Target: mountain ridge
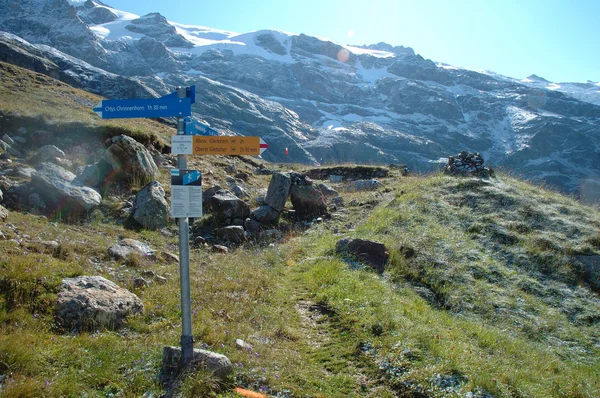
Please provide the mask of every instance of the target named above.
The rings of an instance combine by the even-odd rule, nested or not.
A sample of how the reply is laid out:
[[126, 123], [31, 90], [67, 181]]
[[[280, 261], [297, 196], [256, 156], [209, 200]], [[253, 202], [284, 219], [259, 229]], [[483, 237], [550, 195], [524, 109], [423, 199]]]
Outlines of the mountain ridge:
[[[426, 60], [409, 48], [382, 43], [358, 47], [342, 45], [305, 35], [266, 30], [239, 34], [205, 27], [176, 24], [155, 13], [140, 17], [93, 1], [73, 2], [77, 7], [67, 8], [67, 0], [56, 0], [64, 11], [59, 17], [87, 28], [79, 38], [84, 44], [79, 54], [86, 62], [115, 74], [128, 76], [145, 88], [148, 95], [157, 96], [172, 92], [175, 86], [195, 84], [203, 91], [203, 100], [193, 107], [194, 115], [226, 134], [257, 135], [267, 139], [272, 149], [263, 155], [268, 161], [328, 164], [354, 160], [369, 163], [404, 163], [414, 170], [427, 171], [437, 169], [440, 159], [464, 149], [479, 152], [494, 165], [511, 169], [527, 178], [552, 185], [590, 201], [597, 201], [600, 196], [600, 132], [596, 127], [600, 118], [600, 86], [591, 83], [559, 84], [537, 79], [513, 79], [489, 72], [470, 71]], [[22, 16], [31, 0], [27, 0], [18, 12], [10, 12], [0, 20], [0, 27], [36, 39], [31, 29], [24, 30], [10, 21]], [[103, 9], [114, 15], [106, 22], [88, 25], [82, 21], [96, 19]], [[73, 53], [74, 47], [69, 43], [55, 43], [58, 48]], [[41, 29], [37, 40], [46, 43], [50, 40]], [[93, 52], [94, 48], [104, 48], [102, 57]], [[30, 9], [34, 21], [39, 24], [35, 9]], [[144, 30], [126, 28], [144, 25]], [[593, 189], [583, 189], [584, 182]], [[106, 91], [103, 95], [109, 96], [115, 92]]]

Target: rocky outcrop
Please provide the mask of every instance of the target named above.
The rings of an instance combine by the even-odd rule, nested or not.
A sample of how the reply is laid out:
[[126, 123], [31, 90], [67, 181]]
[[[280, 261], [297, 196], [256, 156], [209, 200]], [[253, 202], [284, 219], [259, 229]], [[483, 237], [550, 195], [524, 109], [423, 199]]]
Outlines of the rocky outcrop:
[[149, 37], [153, 38], [169, 47], [188, 48], [192, 48], [194, 45], [177, 32], [174, 26], [170, 25], [164, 16], [159, 13], [151, 13], [137, 19], [132, 20], [130, 24], [126, 26], [126, 29], [132, 32], [139, 33]]
[[82, 276], [73, 278], [67, 278], [63, 280], [58, 296], [55, 315], [57, 323], [64, 331], [76, 330], [76, 331], [101, 329], [105, 328], [114, 330], [123, 326], [128, 316], [143, 312], [144, 308], [142, 303], [136, 295], [108, 280], [99, 276]]

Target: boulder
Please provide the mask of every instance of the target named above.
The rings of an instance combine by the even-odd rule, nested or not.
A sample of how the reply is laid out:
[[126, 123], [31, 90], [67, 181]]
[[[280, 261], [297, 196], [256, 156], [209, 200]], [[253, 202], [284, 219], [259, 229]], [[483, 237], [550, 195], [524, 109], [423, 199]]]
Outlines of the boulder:
[[257, 208], [252, 211], [251, 217], [262, 224], [273, 224], [277, 222], [279, 218], [280, 212], [279, 212], [270, 206], [266, 205]]
[[100, 204], [102, 199], [101, 195], [96, 191], [90, 187], [80, 186], [72, 184], [75, 175], [61, 167], [52, 163], [42, 163], [37, 166], [37, 170], [32, 177], [31, 183], [47, 206], [53, 209], [58, 209], [76, 213], [85, 212]]
[[289, 174], [285, 173], [276, 173], [272, 175], [272, 176], [264, 202], [276, 210], [280, 212], [282, 211], [290, 193], [291, 185], [291, 178]]
[[169, 207], [165, 197], [165, 192], [161, 184], [157, 181], [152, 181], [140, 190], [134, 199], [132, 215], [133, 219], [146, 229], [157, 230], [167, 226], [169, 214]]
[[238, 244], [245, 242], [246, 238], [245, 233], [243, 227], [239, 226], [229, 226], [221, 228], [215, 230], [216, 236], [223, 240], [231, 243]]
[[327, 206], [323, 194], [313, 185], [293, 185], [291, 189], [291, 201], [294, 209], [298, 217], [305, 218], [323, 215], [327, 212]]
[[124, 325], [127, 316], [143, 312], [143, 304], [136, 295], [108, 280], [99, 276], [82, 276], [63, 279], [61, 288], [59, 292], [55, 315], [57, 323], [60, 327], [66, 330], [93, 330], [104, 328], [115, 330]]
[[39, 162], [52, 162], [54, 158], [63, 158], [66, 156], [64, 152], [54, 145], [44, 145], [38, 150], [37, 154], [37, 158]]
[[338, 241], [335, 250], [337, 253], [350, 255], [357, 260], [370, 266], [380, 274], [384, 272], [386, 264], [389, 258], [389, 253], [384, 244], [374, 241], [362, 239], [350, 239], [346, 238]]
[[112, 170], [112, 166], [105, 160], [101, 160], [100, 162], [88, 165], [77, 167], [77, 176], [73, 182], [78, 184], [93, 187], [99, 187], [106, 181], [107, 177]]
[[231, 190], [238, 198], [245, 199], [249, 198], [250, 196], [246, 190], [241, 186], [237, 184], [235, 184], [230, 187]]
[[132, 239], [126, 238], [113, 245], [109, 247], [108, 252], [109, 256], [118, 260], [122, 260], [128, 258], [132, 254], [136, 254], [142, 256], [150, 256], [154, 258], [155, 254], [148, 244]]
[[244, 220], [249, 217], [250, 211], [249, 205], [240, 199], [231, 192], [227, 190], [219, 190], [214, 194], [210, 200], [211, 206], [214, 212], [226, 218], [231, 219], [238, 218]]
[[334, 189], [328, 185], [323, 183], [321, 183], [317, 185], [317, 189], [321, 192], [326, 199], [331, 199], [339, 196], [339, 193]]
[[0, 190], [0, 203], [3, 199], [3, 193], [1, 189]]
[[245, 230], [249, 233], [252, 234], [256, 234], [260, 231], [261, 227], [261, 223], [258, 221], [251, 219], [252, 218], [247, 218], [244, 223]]
[[216, 185], [203, 191], [202, 195], [203, 207], [205, 208], [209, 208], [210, 206], [212, 197], [219, 191], [221, 191], [223, 188], [218, 185]]
[[[227, 356], [206, 350], [197, 349], [193, 349], [193, 353], [192, 366], [196, 369], [204, 369], [209, 371], [219, 378], [224, 378], [232, 372], [233, 368], [232, 364]], [[181, 355], [181, 347], [167, 346], [163, 348], [163, 354], [162, 358], [163, 362], [163, 369], [168, 373], [173, 373], [178, 371], [180, 367]]]
[[149, 151], [141, 144], [136, 141], [132, 138], [124, 135], [112, 137], [112, 144], [108, 149], [108, 159], [117, 175], [121, 178], [132, 179], [138, 179], [143, 182], [155, 179], [158, 175], [158, 168]]

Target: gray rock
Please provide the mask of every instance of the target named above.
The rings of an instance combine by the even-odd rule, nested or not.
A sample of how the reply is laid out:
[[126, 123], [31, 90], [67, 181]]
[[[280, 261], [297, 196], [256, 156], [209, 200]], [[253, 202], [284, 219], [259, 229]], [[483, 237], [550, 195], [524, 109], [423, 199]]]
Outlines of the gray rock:
[[293, 207], [298, 217], [305, 218], [318, 216], [326, 214], [327, 208], [323, 194], [313, 185], [293, 185], [291, 189], [291, 194], [290, 196]]
[[136, 141], [132, 138], [127, 136], [122, 135], [112, 138], [112, 145], [108, 148], [109, 160], [113, 168], [120, 178], [137, 180], [144, 182], [155, 179], [158, 175], [158, 168], [149, 151], [141, 144]]
[[9, 214], [7, 209], [0, 205], [0, 221], [5, 221], [8, 217]]
[[75, 177], [74, 174], [57, 165], [50, 163], [42, 163], [37, 166], [37, 170], [32, 177], [31, 183], [42, 198], [47, 206], [53, 209], [60, 209], [75, 213], [86, 212], [100, 204], [102, 199], [99, 193], [93, 189], [85, 186], [76, 186], [71, 183]]
[[253, 347], [248, 343], [243, 340], [238, 338], [235, 342], [236, 348], [243, 350], [249, 351], [253, 351], [252, 350]]
[[155, 258], [154, 250], [150, 248], [150, 246], [145, 243], [129, 238], [125, 238], [108, 248], [108, 252], [109, 256], [118, 260], [123, 260], [128, 258], [131, 254], [135, 254], [139, 255], [143, 257], [149, 256], [150, 257]]
[[291, 178], [289, 174], [280, 173], [276, 173], [272, 175], [272, 176], [266, 196], [264, 202], [276, 210], [280, 212], [282, 211], [290, 193], [291, 185]]
[[29, 194], [27, 198], [27, 202], [31, 211], [35, 212], [45, 212], [47, 208], [47, 205], [37, 192], [32, 192], [34, 193]]
[[117, 329], [124, 325], [127, 316], [143, 312], [144, 308], [142, 303], [136, 295], [108, 280], [99, 276], [81, 276], [79, 277], [63, 279], [56, 306], [56, 320], [58, 325], [65, 330], [93, 330], [101, 328]]
[[25, 144], [27, 143], [27, 139], [25, 137], [19, 136], [14, 136], [13, 139], [16, 143], [21, 144]]
[[78, 184], [93, 187], [99, 187], [106, 177], [109, 167], [108, 163], [104, 162], [97, 163], [84, 166], [77, 167], [77, 175], [74, 182]]
[[332, 183], [339, 183], [343, 181], [344, 180], [344, 176], [340, 175], [333, 175], [333, 174], [329, 176], [329, 181]]
[[60, 149], [54, 145], [44, 145], [38, 150], [37, 154], [37, 158], [39, 162], [50, 162], [56, 157], [60, 158], [64, 158], [66, 156], [64, 152]]
[[4, 134], [4, 136], [2, 138], [3, 141], [10, 146], [18, 145], [17, 144], [8, 134]]
[[281, 213], [270, 206], [265, 205], [257, 208], [252, 211], [251, 217], [262, 224], [273, 224], [277, 222]]
[[1, 189], [0, 190], [0, 202], [2, 202], [3, 198], [3, 193]]
[[261, 227], [261, 223], [257, 221], [250, 218], [247, 218], [244, 223], [244, 226], [246, 231], [251, 234], [256, 234], [260, 231]]
[[164, 227], [168, 224], [169, 208], [162, 185], [157, 181], [152, 181], [140, 190], [136, 196], [133, 205], [132, 218], [146, 229], [157, 230]]
[[230, 219], [239, 218], [244, 220], [249, 217], [250, 211], [249, 205], [240, 199], [231, 192], [227, 190], [220, 190], [213, 195], [210, 201], [213, 211], [226, 218]]
[[245, 199], [249, 198], [250, 196], [246, 190], [244, 188], [237, 184], [235, 184], [230, 187], [232, 191], [238, 198]]
[[280, 42], [280, 41], [276, 39], [272, 33], [260, 33], [255, 38], [255, 43], [260, 46], [273, 53], [280, 55], [286, 55], [287, 51]]
[[317, 189], [321, 192], [326, 199], [330, 199], [339, 196], [339, 193], [334, 189], [328, 185], [323, 183], [321, 183], [317, 185]]
[[342, 239], [337, 242], [335, 250], [338, 253], [352, 256], [357, 260], [370, 266], [380, 274], [381, 274], [385, 271], [385, 267], [389, 258], [389, 253], [384, 244], [374, 241], [362, 239], [349, 239]]
[[258, 236], [258, 240], [262, 242], [274, 242], [281, 241], [284, 237], [283, 233], [279, 230], [275, 229], [271, 229], [267, 230], [264, 230], [259, 232]]
[[223, 240], [227, 241], [231, 243], [238, 244], [245, 242], [246, 238], [245, 233], [243, 227], [239, 226], [228, 226], [226, 227], [218, 228], [215, 232], [216, 236]]
[[5, 151], [12, 156], [19, 158], [23, 157], [23, 154], [13, 146], [7, 145]]
[[[205, 350], [197, 349], [193, 349], [193, 355], [192, 366], [197, 369], [204, 369], [209, 371], [219, 378], [224, 378], [232, 372], [233, 368], [231, 361], [224, 355]], [[174, 347], [168, 346], [163, 348], [163, 354], [162, 359], [163, 363], [163, 367], [167, 373], [175, 372], [180, 368], [181, 354], [181, 347]]]
[[352, 192], [367, 191], [374, 190], [380, 187], [381, 184], [375, 179], [371, 179], [367, 180], [360, 180], [349, 182], [344, 189], [348, 192]]
[[37, 171], [33, 168], [29, 167], [18, 167], [16, 171], [16, 174], [19, 176], [27, 178], [31, 178], [34, 174]]
[[211, 199], [217, 192], [222, 190], [223, 188], [218, 185], [216, 185], [212, 187], [204, 190], [202, 194], [203, 206], [205, 208], [209, 208], [211, 204]]

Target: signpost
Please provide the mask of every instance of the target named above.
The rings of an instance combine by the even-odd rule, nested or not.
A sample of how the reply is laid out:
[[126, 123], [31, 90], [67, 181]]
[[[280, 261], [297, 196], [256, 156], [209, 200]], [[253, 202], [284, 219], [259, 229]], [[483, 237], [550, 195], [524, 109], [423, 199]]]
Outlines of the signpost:
[[257, 156], [262, 154], [269, 146], [260, 137], [244, 136], [196, 136], [172, 136], [172, 153], [181, 154], [206, 155], [244, 155]]
[[261, 155], [269, 146], [259, 137], [231, 136], [219, 136], [217, 131], [205, 125], [197, 126], [191, 119], [191, 104], [195, 103], [195, 87], [178, 87], [177, 91], [159, 98], [149, 99], [103, 100], [92, 110], [103, 119], [118, 118], [142, 118], [177, 117], [177, 135], [172, 136], [172, 153], [178, 155], [178, 169], [171, 170], [171, 215], [176, 218], [179, 226], [180, 283], [181, 293], [182, 332], [181, 339], [181, 366], [186, 367], [193, 359], [193, 338], [191, 324], [191, 305], [189, 259], [189, 217], [202, 217], [202, 177], [200, 171], [188, 170], [187, 155], [218, 155]]
[[176, 116], [183, 117], [191, 115], [191, 98], [175, 98], [168, 96], [152, 99], [107, 100], [103, 100], [93, 109], [95, 113], [103, 119], [118, 118], [147, 118], [170, 117]]

